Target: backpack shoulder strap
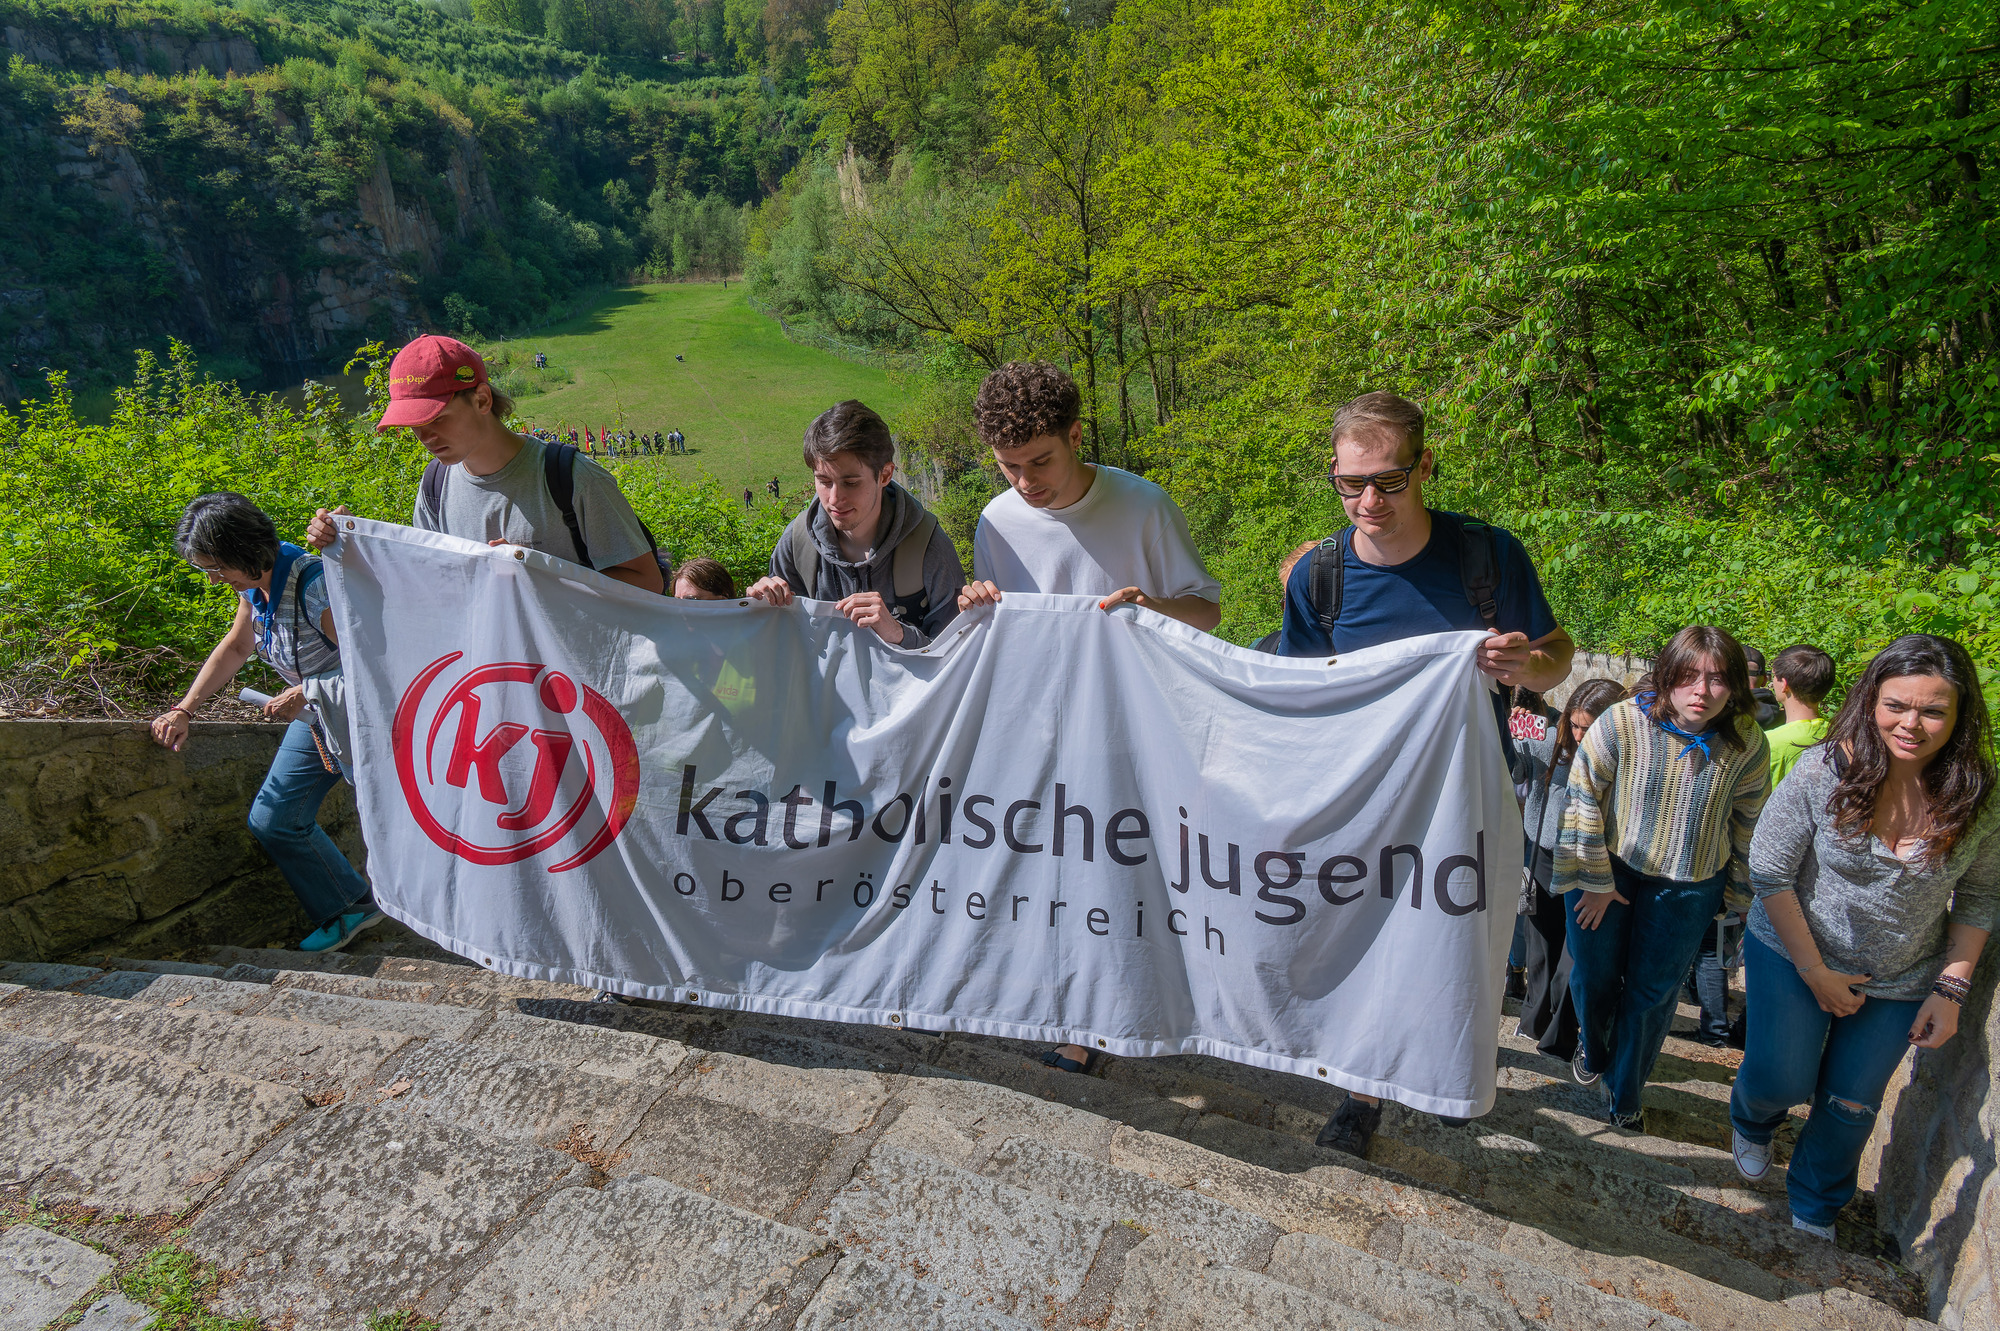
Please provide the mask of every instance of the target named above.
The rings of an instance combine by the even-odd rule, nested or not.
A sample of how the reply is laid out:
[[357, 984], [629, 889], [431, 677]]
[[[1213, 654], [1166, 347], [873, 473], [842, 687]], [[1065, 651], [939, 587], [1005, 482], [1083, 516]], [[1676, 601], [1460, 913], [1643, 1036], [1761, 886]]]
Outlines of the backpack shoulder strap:
[[448, 465], [433, 457], [426, 465], [420, 480], [420, 498], [423, 510], [432, 523], [435, 529], [442, 530], [442, 503], [448, 471]]
[[899, 542], [892, 556], [893, 594], [898, 601], [925, 597], [924, 562], [932, 536], [939, 528], [935, 515], [926, 511], [920, 521]]
[[1497, 594], [1498, 572], [1497, 539], [1494, 528], [1485, 522], [1468, 519], [1460, 524], [1459, 554], [1461, 578], [1469, 603], [1477, 610], [1488, 632], [1497, 632]]
[[574, 465], [578, 450], [567, 444], [544, 445], [544, 470], [547, 487], [562, 516], [577, 553], [578, 562], [594, 569], [574, 506]]
[[1309, 592], [1319, 625], [1331, 643], [1333, 631], [1340, 614], [1344, 591], [1344, 558], [1348, 529], [1344, 529], [1322, 541], [1312, 554], [1309, 572]]
[[810, 599], [816, 595], [819, 553], [807, 525], [812, 506], [808, 505], [787, 526], [784, 536], [794, 566], [805, 589], [803, 595]]
[[337, 644], [325, 634], [316, 620], [303, 615], [303, 601], [306, 590], [324, 574], [323, 562], [316, 557], [303, 560], [295, 577], [296, 585], [293, 596], [295, 625], [294, 632], [296, 638], [297, 624], [302, 621], [328, 646], [338, 650]]

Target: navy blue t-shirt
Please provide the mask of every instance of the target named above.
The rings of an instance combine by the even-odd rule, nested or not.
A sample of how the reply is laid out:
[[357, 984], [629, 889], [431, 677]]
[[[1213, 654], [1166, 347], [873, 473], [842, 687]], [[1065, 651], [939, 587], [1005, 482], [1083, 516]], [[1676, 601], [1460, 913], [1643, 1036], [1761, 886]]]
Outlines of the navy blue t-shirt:
[[[1445, 510], [1431, 510], [1432, 534], [1421, 553], [1400, 565], [1378, 566], [1362, 562], [1350, 538], [1343, 541], [1343, 600], [1331, 643], [1321, 627], [1311, 598], [1311, 555], [1298, 561], [1288, 581], [1278, 655], [1295, 657], [1338, 656], [1396, 640], [1444, 632], [1485, 629], [1484, 621], [1467, 596], [1460, 571], [1459, 542], [1465, 517]], [[1534, 643], [1558, 628], [1526, 548], [1509, 532], [1492, 526], [1497, 565], [1496, 618], [1499, 633], [1523, 632]], [[1504, 695], [1496, 695], [1496, 708], [1504, 730], [1506, 703]]]

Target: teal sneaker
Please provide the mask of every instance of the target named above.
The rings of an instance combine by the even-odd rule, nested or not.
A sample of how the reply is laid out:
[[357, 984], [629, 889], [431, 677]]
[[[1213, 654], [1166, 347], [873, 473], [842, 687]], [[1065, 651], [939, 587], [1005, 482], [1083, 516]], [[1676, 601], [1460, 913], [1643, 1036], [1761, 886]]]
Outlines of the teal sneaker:
[[370, 909], [344, 914], [314, 932], [301, 942], [299, 950], [310, 953], [331, 952], [344, 949], [364, 931], [377, 925], [386, 918], [381, 911]]

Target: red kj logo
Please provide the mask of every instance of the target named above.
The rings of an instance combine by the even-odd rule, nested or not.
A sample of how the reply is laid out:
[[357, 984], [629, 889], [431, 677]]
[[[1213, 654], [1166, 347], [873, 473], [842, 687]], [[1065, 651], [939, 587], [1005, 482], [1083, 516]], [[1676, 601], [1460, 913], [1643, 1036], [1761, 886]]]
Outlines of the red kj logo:
[[[635, 807], [640, 776], [635, 741], [617, 709], [602, 695], [539, 663], [503, 662], [471, 667], [445, 689], [440, 682], [465, 655], [455, 651], [429, 664], [404, 692], [395, 717], [392, 737], [398, 773], [409, 810], [429, 837], [444, 850], [481, 866], [512, 864], [543, 853], [574, 834], [581, 847], [548, 870], [556, 874], [586, 864], [616, 839]], [[431, 704], [432, 687], [439, 686], [440, 700]]]

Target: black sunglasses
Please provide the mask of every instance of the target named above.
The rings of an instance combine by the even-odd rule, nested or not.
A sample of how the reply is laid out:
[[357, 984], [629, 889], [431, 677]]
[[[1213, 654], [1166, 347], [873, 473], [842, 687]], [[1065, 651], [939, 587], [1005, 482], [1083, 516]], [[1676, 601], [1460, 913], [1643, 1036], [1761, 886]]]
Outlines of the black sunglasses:
[[1372, 474], [1356, 475], [1344, 475], [1330, 469], [1327, 477], [1342, 497], [1359, 497], [1371, 484], [1382, 494], [1393, 494], [1406, 490], [1418, 462], [1408, 466]]

